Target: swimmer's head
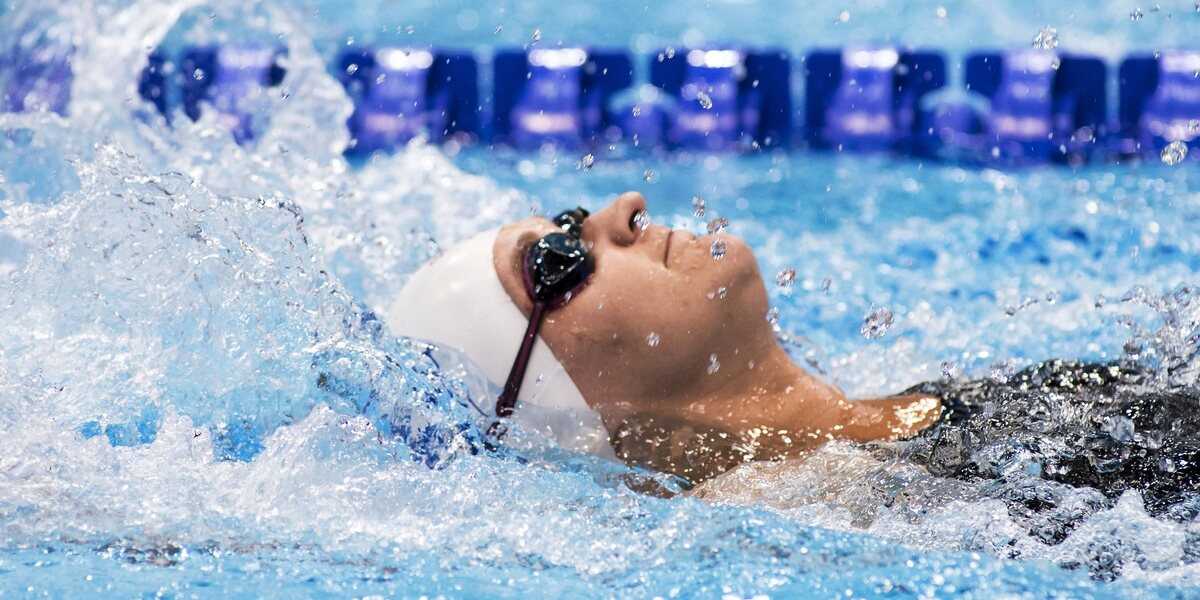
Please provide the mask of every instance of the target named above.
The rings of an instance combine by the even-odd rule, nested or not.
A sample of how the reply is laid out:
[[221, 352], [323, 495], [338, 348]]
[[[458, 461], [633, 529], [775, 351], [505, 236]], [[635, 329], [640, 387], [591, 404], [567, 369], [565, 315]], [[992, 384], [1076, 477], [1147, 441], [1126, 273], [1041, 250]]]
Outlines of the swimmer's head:
[[[769, 307], [766, 291], [751, 250], [741, 239], [723, 232], [699, 237], [656, 224], [643, 228], [634, 217], [647, 206], [640, 193], [627, 193], [583, 221], [582, 240], [594, 259], [595, 269], [588, 283], [565, 306], [546, 315], [539, 335], [558, 359], [591, 408], [599, 412], [611, 432], [631, 413], [672, 406], [671, 411], [716, 396], [755, 367], [755, 362], [778, 345], [766, 316]], [[493, 241], [494, 268], [509, 299], [527, 319], [533, 306], [523, 284], [523, 258], [529, 245], [558, 226], [545, 218], [534, 217], [501, 228]], [[713, 252], [714, 243], [725, 252]]]
[[[388, 312], [388, 322], [395, 335], [418, 338], [462, 353], [495, 384], [503, 384], [508, 377], [527, 328], [528, 320], [499, 280], [493, 250], [497, 247], [498, 229], [492, 229], [464, 241], [432, 260], [412, 276]], [[607, 432], [598, 415], [592, 410], [562, 364], [539, 336], [534, 341], [520, 387], [520, 403], [514, 419], [524, 427], [539, 431], [566, 448], [612, 457]], [[476, 404], [494, 416], [497, 397], [473, 398]], [[530, 294], [522, 282], [521, 297], [528, 300]], [[568, 289], [575, 293], [581, 287], [573, 286]]]

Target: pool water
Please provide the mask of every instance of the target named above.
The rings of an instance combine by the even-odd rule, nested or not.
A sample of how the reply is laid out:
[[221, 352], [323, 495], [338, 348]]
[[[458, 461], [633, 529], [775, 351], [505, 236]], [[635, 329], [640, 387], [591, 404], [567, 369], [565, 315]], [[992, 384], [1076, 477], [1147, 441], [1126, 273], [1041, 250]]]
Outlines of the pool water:
[[[424, 260], [479, 229], [579, 203], [596, 209], [626, 189], [643, 192], [656, 222], [700, 230], [717, 217], [754, 246], [793, 355], [853, 395], [891, 393], [923, 381], [976, 377], [999, 380], [1049, 357], [1139, 361], [1154, 372], [1156, 389], [1195, 389], [1194, 337], [1200, 307], [1194, 290], [1200, 186], [1194, 162], [986, 169], [887, 157], [799, 151], [742, 155], [663, 155], [637, 148], [601, 149], [590, 169], [577, 168], [581, 152], [518, 152], [469, 146], [452, 153], [419, 143], [358, 165], [342, 158], [351, 106], [326, 64], [347, 43], [408, 41], [483, 48], [522, 45], [540, 28], [543, 40], [607, 43], [646, 52], [670, 43], [732, 40], [794, 49], [866, 40], [929, 45], [960, 53], [974, 47], [1024, 47], [1047, 22], [1059, 26], [1061, 44], [1114, 60], [1126, 52], [1184, 45], [1198, 21], [1191, 2], [1167, 4], [1135, 21], [1125, 3], [1055, 7], [916, 3], [785, 9], [743, 2], [609, 3], [565, 8], [554, 2], [474, 4], [282, 2], [96, 0], [3, 8], [0, 40], [31, 30], [74, 39], [76, 77], [69, 116], [33, 113], [0, 116], [0, 597], [281, 597], [1200, 598], [1200, 526], [1187, 510], [1151, 515], [1136, 491], [1107, 499], [1088, 489], [1054, 489], [1072, 528], [1053, 544], [1030, 533], [1026, 517], [972, 483], [936, 477], [867, 448], [834, 443], [803, 464], [754, 465], [692, 497], [658, 498], [630, 491], [630, 481], [657, 477], [523, 439], [514, 451], [488, 452], [463, 403], [473, 391], [473, 373], [458, 373], [409, 341], [391, 339], [375, 316]], [[167, 126], [132, 99], [147, 49], [221, 40], [284, 40], [288, 47], [286, 90], [263, 94], [268, 129], [252, 144], [238, 146], [212, 115]], [[773, 284], [784, 268], [797, 272], [790, 288]]]

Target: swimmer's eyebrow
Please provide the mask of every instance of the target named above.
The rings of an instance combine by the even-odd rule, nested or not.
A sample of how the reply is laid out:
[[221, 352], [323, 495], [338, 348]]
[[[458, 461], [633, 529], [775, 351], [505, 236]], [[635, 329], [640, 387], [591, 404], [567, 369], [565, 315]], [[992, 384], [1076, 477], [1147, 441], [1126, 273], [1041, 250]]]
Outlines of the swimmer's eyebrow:
[[526, 231], [520, 235], [512, 250], [509, 263], [515, 267], [520, 272], [524, 258], [530, 247], [540, 239], [544, 234], [534, 231]]

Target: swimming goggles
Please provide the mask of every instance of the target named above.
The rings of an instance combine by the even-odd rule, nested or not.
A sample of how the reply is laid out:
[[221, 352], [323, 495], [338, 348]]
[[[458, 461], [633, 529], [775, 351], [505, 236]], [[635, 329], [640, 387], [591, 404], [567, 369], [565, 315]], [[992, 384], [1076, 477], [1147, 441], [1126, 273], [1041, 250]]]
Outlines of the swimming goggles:
[[503, 418], [510, 417], [516, 404], [518, 393], [527, 368], [544, 314], [563, 306], [586, 285], [595, 263], [581, 241], [583, 221], [591, 214], [581, 207], [558, 214], [552, 221], [563, 230], [547, 234], [532, 245], [524, 257], [524, 286], [533, 306], [528, 326], [508, 378], [496, 405], [496, 416]]

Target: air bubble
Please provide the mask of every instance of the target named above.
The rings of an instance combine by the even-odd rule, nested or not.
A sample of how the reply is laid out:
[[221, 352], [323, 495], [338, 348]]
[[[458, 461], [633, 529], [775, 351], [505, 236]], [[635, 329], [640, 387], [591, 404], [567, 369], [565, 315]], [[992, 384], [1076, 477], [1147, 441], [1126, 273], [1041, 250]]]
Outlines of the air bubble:
[[668, 46], [665, 50], [665, 54], [666, 58], [671, 59], [669, 58], [674, 58], [676, 51], [674, 47]]
[[1190, 132], [1196, 132], [1200, 131], [1200, 120], [1193, 119], [1189, 121], [1188, 127]]
[[632, 108], [632, 115], [636, 117], [640, 115], [642, 111], [640, 106], [635, 106], [633, 107]]
[[710, 246], [710, 253], [713, 258], [719, 260], [723, 258], [727, 251], [726, 243], [720, 239], [715, 239]]
[[894, 314], [892, 310], [885, 306], [881, 307], [877, 307], [872, 303], [866, 315], [860, 328], [860, 334], [869, 339], [877, 339], [884, 335], [894, 322]]
[[719, 371], [721, 364], [717, 359], [717, 355], [715, 353], [710, 355], [710, 360], [707, 371], [709, 375], [714, 374]]
[[595, 159], [594, 155], [590, 154], [586, 154], [581, 160], [576, 163], [576, 169], [582, 168], [584, 170], [589, 170], [593, 167]]
[[776, 278], [776, 283], [778, 287], [788, 294], [790, 294], [793, 285], [797, 278], [797, 274], [795, 270], [791, 268], [786, 268], [778, 271]]
[[721, 299], [726, 298], [728, 293], [728, 288], [725, 286], [720, 286], [717, 290], [717, 296]]
[[706, 215], [707, 210], [705, 201], [702, 197], [696, 196], [692, 200], [692, 205], [693, 203], [695, 217], [702, 218]]
[[643, 179], [648, 182], [652, 182], [655, 178], [655, 174], [653, 170], [648, 169], [643, 172]]
[[1162, 162], [1168, 165], [1174, 165], [1185, 159], [1188, 153], [1188, 147], [1183, 141], [1176, 140], [1164, 147], [1161, 153], [1161, 158]]
[[[201, 69], [196, 69], [193, 73], [193, 78], [197, 81], [203, 80], [205, 76], [205, 72]], [[358, 70], [356, 65], [350, 65], [354, 70]], [[352, 75], [354, 71], [351, 71], [348, 67], [348, 72]]]
[[706, 92], [702, 91], [698, 91], [696, 95], [696, 99], [699, 103], [702, 108], [707, 110], [712, 108], [712, 100]]
[[832, 284], [832, 279], [829, 277], [825, 277], [822, 281], [821, 288], [823, 292], [828, 292]]
[[494, 29], [494, 34], [501, 34], [503, 29], [502, 26], [497, 25]]
[[646, 210], [639, 210], [634, 215], [632, 219], [633, 224], [639, 229], [644, 231], [648, 228], [651, 222], [651, 218]]
[[660, 342], [660, 337], [657, 333], [652, 331], [647, 335], [646, 340], [647, 344], [652, 347], [657, 347]]
[[707, 232], [710, 236], [724, 231], [729, 225], [729, 221], [724, 218], [716, 218], [707, 223]]
[[1037, 49], [1043, 49], [1047, 50], [1056, 49], [1059, 44], [1057, 29], [1050, 26], [1044, 26], [1037, 34], [1033, 40], [1033, 47]]
[[1144, 17], [1144, 12], [1141, 7], [1137, 7], [1130, 13], [1130, 17], [1132, 21], [1139, 21]]

